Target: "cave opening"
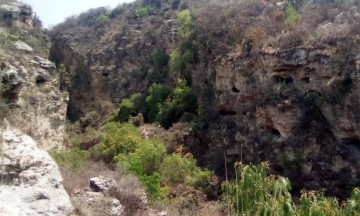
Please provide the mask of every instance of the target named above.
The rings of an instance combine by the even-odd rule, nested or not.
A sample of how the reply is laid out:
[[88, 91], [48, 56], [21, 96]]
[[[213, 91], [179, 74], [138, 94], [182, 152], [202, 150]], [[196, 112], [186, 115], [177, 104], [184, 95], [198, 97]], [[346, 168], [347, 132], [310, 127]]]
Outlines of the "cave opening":
[[278, 84], [282, 83], [289, 84], [293, 83], [293, 79], [292, 77], [288, 77], [274, 76], [273, 79], [274, 82]]

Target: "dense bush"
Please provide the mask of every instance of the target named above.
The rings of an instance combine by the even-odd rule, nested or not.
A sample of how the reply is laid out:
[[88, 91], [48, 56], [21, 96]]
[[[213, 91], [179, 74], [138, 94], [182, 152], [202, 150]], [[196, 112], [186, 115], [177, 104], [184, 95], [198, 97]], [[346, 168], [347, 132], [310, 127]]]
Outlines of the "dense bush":
[[149, 16], [152, 12], [153, 9], [149, 6], [143, 6], [145, 7], [140, 7], [135, 10], [135, 13], [137, 17], [144, 17]]
[[[202, 169], [196, 165], [196, 160], [189, 154], [184, 156], [178, 153], [174, 153], [165, 157], [160, 169], [160, 173], [161, 173], [164, 181], [168, 184], [173, 184], [186, 183], [187, 185], [198, 186], [202, 186], [202, 184], [209, 182], [212, 175], [210, 171]], [[176, 172], [173, 171], [176, 170]]]
[[171, 92], [168, 88], [160, 84], [154, 83], [149, 87], [148, 91], [148, 95], [146, 98], [147, 114], [146, 114], [148, 123], [149, 122], [153, 122], [158, 120], [157, 119], [159, 111], [161, 105], [170, 94]]
[[130, 116], [134, 116], [138, 114], [139, 113], [144, 113], [145, 111], [145, 96], [144, 96], [140, 93], [136, 93], [132, 95], [131, 94], [130, 98], [126, 98], [121, 101], [120, 105], [119, 110], [116, 117], [115, 118], [116, 120], [121, 122], [128, 121], [130, 117]]
[[144, 140], [140, 134], [138, 133], [137, 128], [133, 125], [129, 123], [121, 123], [111, 122], [106, 125], [104, 134], [102, 139], [100, 143], [96, 145], [92, 151], [95, 157], [99, 157], [104, 160], [109, 162], [111, 161], [115, 161], [114, 158], [120, 154], [127, 154], [135, 151], [139, 144], [141, 144]]
[[197, 108], [197, 104], [196, 97], [190, 86], [188, 86], [185, 80], [179, 79], [177, 86], [172, 93], [160, 107], [158, 115], [158, 120], [164, 128], [169, 128], [172, 124], [172, 123], [176, 121], [186, 112], [192, 113], [196, 112]]
[[171, 155], [167, 155], [165, 145], [159, 139], [147, 139], [143, 137], [134, 125], [127, 123], [115, 123], [113, 122], [106, 125], [105, 133], [101, 142], [92, 149], [93, 155], [110, 162], [110, 161], [124, 165], [126, 170], [136, 175], [140, 181], [146, 186], [149, 196], [152, 200], [163, 199], [167, 194], [168, 188], [161, 183], [168, 185], [185, 184], [191, 186], [206, 187], [209, 183], [212, 172], [202, 169], [196, 165], [196, 160], [189, 155], [184, 156], [180, 153], [174, 153]]

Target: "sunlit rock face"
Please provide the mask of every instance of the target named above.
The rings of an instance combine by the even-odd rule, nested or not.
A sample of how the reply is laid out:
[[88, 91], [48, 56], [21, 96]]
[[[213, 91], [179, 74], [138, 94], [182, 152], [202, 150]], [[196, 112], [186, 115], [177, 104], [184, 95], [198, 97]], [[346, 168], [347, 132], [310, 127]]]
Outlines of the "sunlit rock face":
[[70, 215], [73, 209], [70, 199], [62, 184], [62, 178], [58, 166], [48, 153], [39, 149], [35, 141], [30, 137], [15, 129], [6, 129], [1, 131], [2, 138], [1, 147], [1, 168], [0, 172], [2, 177], [0, 187], [0, 210], [1, 214], [10, 216], [29, 215], [61, 215], [65, 216]]

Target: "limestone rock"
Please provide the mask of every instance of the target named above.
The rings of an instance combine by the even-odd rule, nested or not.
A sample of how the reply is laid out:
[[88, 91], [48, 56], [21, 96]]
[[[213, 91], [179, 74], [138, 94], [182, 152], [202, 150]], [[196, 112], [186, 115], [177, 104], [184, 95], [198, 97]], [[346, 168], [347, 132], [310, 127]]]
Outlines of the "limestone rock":
[[3, 133], [1, 165], [1, 174], [4, 180], [0, 186], [0, 211], [2, 215], [12, 216], [27, 215], [69, 215], [73, 209], [70, 199], [62, 184], [62, 177], [58, 167], [49, 154], [44, 151], [39, 149], [33, 139], [17, 130], [13, 129], [6, 129]]
[[108, 191], [117, 187], [117, 184], [115, 180], [110, 178], [105, 178], [102, 176], [98, 176], [100, 177], [94, 177], [90, 179], [90, 187], [93, 191], [98, 192], [104, 192], [102, 193], [110, 192]]
[[85, 188], [77, 191], [72, 195], [72, 199], [75, 204], [78, 208], [77, 210], [83, 215], [90, 216], [99, 216], [106, 215], [115, 216], [119, 216], [123, 215], [125, 208], [121, 204], [119, 200], [108, 195], [109, 190], [118, 186], [115, 180], [109, 178], [105, 178], [102, 176], [98, 177], [94, 177], [90, 179], [90, 188]]
[[22, 50], [28, 52], [33, 52], [33, 48], [29, 46], [29, 45], [22, 41], [16, 41], [14, 44], [15, 48], [19, 50]]

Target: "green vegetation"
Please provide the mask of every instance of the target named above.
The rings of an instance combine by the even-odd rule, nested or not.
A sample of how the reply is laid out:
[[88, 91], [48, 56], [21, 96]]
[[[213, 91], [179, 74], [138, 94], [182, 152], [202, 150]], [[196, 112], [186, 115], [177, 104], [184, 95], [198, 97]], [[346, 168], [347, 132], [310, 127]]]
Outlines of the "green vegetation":
[[128, 121], [131, 116], [135, 116], [139, 113], [143, 114], [148, 122], [159, 122], [163, 127], [168, 128], [182, 116], [185, 112], [194, 113], [197, 111], [197, 104], [196, 97], [190, 86], [188, 86], [185, 80], [179, 79], [176, 87], [171, 91], [166, 87], [160, 84], [154, 83], [149, 87], [147, 97], [139, 93], [134, 94], [129, 98], [123, 99], [118, 112], [114, 120], [122, 122]]
[[209, 182], [212, 172], [197, 167], [196, 162], [191, 155], [184, 156], [178, 152], [167, 156], [165, 146], [159, 139], [147, 139], [142, 136], [134, 125], [127, 123], [119, 123], [111, 122], [106, 125], [105, 134], [101, 142], [95, 146], [92, 152], [96, 152], [103, 159], [108, 162], [112, 161], [124, 165], [127, 170], [137, 176], [142, 183], [146, 186], [148, 194], [152, 200], [156, 200], [164, 198], [167, 194], [168, 190], [167, 186], [163, 186], [159, 183], [164, 182], [168, 185], [172, 185], [181, 183], [192, 186], [206, 186]]
[[287, 18], [286, 18], [285, 22], [288, 26], [293, 27], [300, 21], [301, 17], [297, 10], [296, 9], [292, 4], [287, 4], [286, 9], [286, 14]]
[[169, 128], [173, 122], [178, 120], [185, 112], [193, 113], [196, 112], [197, 106], [196, 97], [192, 90], [190, 86], [188, 86], [185, 80], [179, 79], [177, 86], [172, 93], [160, 107], [158, 115], [158, 120], [164, 128]]
[[289, 180], [281, 176], [267, 175], [268, 164], [264, 163], [257, 165], [245, 165], [238, 162], [235, 166], [237, 176], [235, 180], [227, 182], [223, 185], [224, 191], [224, 200], [233, 210], [236, 215], [267, 215], [288, 216], [292, 215], [303, 216], [312, 216], [349, 215], [354, 216], [359, 214], [360, 210], [360, 189], [355, 188], [352, 194], [348, 200], [342, 204], [339, 204], [338, 200], [334, 198], [326, 197], [323, 192], [319, 192], [311, 191], [307, 192], [303, 191], [300, 199], [300, 203], [297, 207], [294, 203], [290, 193], [291, 187]]
[[193, 62], [195, 57], [195, 50], [190, 38], [191, 36], [192, 31], [191, 22], [191, 15], [189, 10], [180, 11], [177, 17], [177, 21], [179, 25], [179, 29], [178, 34], [180, 40], [178, 48], [172, 51], [170, 54], [169, 69], [170, 73], [174, 74], [176, 72], [181, 71], [185, 68], [187, 64]]
[[191, 23], [192, 19], [191, 18], [191, 14], [190, 10], [184, 10], [180, 12], [179, 12], [177, 16], [177, 22], [179, 26], [179, 36], [181, 40], [186, 40], [190, 37], [191, 33]]
[[74, 148], [69, 151], [56, 152], [52, 153], [52, 156], [60, 167], [65, 167], [71, 169], [78, 169], [84, 166], [87, 161], [89, 160], [90, 154], [90, 153], [84, 150], [82, 150], [78, 148]]
[[131, 94], [130, 98], [123, 99], [121, 103], [120, 104], [119, 110], [115, 119], [122, 122], [127, 121], [129, 120], [130, 116], [134, 116], [145, 111], [145, 97], [140, 93], [136, 93], [132, 95]]
[[152, 11], [152, 8], [149, 6], [143, 6], [145, 7], [140, 7], [135, 10], [135, 13], [137, 17], [145, 17], [150, 15]]
[[148, 122], [153, 122], [157, 121], [158, 115], [160, 108], [161, 104], [163, 103], [170, 94], [171, 92], [168, 88], [160, 84], [154, 83], [149, 87], [148, 92], [148, 96], [146, 97], [147, 113], [147, 118]]

